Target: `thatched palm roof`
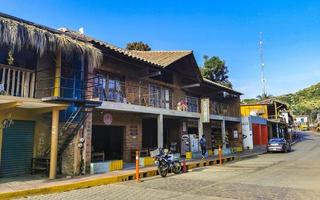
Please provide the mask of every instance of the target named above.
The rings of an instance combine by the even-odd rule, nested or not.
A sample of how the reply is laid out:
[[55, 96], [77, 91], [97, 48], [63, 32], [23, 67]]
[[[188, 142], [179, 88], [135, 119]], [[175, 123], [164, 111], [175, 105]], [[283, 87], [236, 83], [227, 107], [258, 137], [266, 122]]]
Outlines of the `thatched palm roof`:
[[93, 46], [91, 43], [70, 36], [61, 31], [53, 29], [39, 25], [20, 19], [1, 13], [0, 14], [0, 44], [8, 45], [18, 51], [24, 47], [28, 47], [34, 49], [40, 57], [47, 52], [55, 52], [59, 46], [66, 55], [72, 55], [76, 54], [80, 56], [85, 56], [89, 66], [91, 67], [95, 66], [99, 66], [102, 62], [103, 57], [101, 51]]

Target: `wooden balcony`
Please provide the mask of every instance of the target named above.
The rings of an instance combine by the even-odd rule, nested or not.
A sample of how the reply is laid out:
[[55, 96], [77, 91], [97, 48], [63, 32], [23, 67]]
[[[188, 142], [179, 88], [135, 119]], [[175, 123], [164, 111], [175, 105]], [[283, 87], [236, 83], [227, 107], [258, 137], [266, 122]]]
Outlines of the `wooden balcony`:
[[210, 112], [210, 113], [214, 115], [218, 115], [234, 117], [240, 117], [240, 102], [233, 102], [229, 101], [223, 102], [211, 101]]
[[22, 97], [29, 98], [34, 98], [35, 82], [35, 71], [18, 67], [11, 66], [2, 64], [0, 64], [0, 94], [2, 95], [6, 95]]
[[[172, 89], [147, 83], [148, 84], [134, 84], [126, 82], [118, 82], [115, 87], [111, 88], [101, 87], [96, 87], [94, 90], [94, 96], [98, 98], [103, 101], [118, 102], [135, 105], [173, 110], [179, 111], [199, 113], [199, 99], [196, 97], [187, 96], [183, 95], [176, 95]], [[150, 87], [151, 84], [154, 87]]]

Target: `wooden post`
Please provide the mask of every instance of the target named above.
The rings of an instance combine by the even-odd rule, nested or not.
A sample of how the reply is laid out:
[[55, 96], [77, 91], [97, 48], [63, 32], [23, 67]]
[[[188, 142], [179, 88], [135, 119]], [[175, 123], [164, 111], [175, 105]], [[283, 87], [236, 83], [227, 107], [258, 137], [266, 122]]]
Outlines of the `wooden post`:
[[136, 181], [139, 182], [140, 182], [139, 171], [139, 158], [140, 154], [139, 156], [139, 151], [136, 151]]
[[56, 60], [55, 58], [56, 65], [55, 72], [54, 87], [53, 96], [58, 97], [60, 96], [61, 79], [61, 48], [59, 47], [57, 47], [56, 54]]
[[55, 108], [52, 111], [52, 119], [51, 138], [51, 145], [50, 160], [50, 164], [49, 179], [54, 179], [56, 178], [57, 164], [58, 144], [58, 135], [59, 117], [59, 110]]
[[139, 101], [139, 105], [142, 105], [142, 100], [141, 97], [142, 99], [141, 95], [142, 97], [141, 92], [141, 81], [139, 81], [138, 95]]
[[278, 117], [277, 110], [277, 106], [276, 102], [274, 102], [275, 112], [275, 119], [279, 118]]

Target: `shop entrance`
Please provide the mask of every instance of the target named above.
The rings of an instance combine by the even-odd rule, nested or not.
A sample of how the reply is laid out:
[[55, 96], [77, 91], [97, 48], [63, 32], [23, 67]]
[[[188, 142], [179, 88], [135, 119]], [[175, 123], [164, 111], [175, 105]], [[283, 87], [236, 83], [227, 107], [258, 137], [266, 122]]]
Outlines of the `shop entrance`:
[[211, 122], [211, 138], [214, 150], [215, 149], [216, 149], [221, 145], [223, 144], [222, 136], [221, 121], [218, 121], [214, 120], [212, 121]]
[[108, 160], [122, 160], [123, 158], [123, 149], [124, 127], [120, 126], [109, 126], [95, 125], [93, 126], [92, 127], [92, 162], [100, 162]]
[[157, 146], [157, 119], [155, 118], [144, 118], [142, 121], [142, 144], [143, 150], [152, 150], [156, 148]]
[[163, 127], [164, 130], [163, 135], [164, 138], [163, 139], [164, 148], [170, 149], [169, 150], [173, 153], [181, 152], [180, 151], [180, 136], [179, 131], [180, 123], [180, 119], [168, 118], [164, 118]]

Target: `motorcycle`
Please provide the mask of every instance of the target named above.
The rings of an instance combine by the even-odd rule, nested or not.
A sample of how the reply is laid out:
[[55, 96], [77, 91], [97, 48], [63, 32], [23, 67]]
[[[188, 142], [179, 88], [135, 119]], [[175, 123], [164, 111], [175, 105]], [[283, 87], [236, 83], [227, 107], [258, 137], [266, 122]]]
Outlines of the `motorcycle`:
[[154, 154], [157, 154], [153, 156], [155, 161], [156, 166], [158, 167], [158, 171], [159, 173], [162, 177], [166, 177], [169, 171], [173, 172], [175, 174], [180, 174], [181, 172], [181, 165], [180, 161], [176, 160], [174, 160], [173, 155], [174, 154], [169, 154], [169, 152], [166, 152], [162, 149], [158, 149], [154, 151]]

